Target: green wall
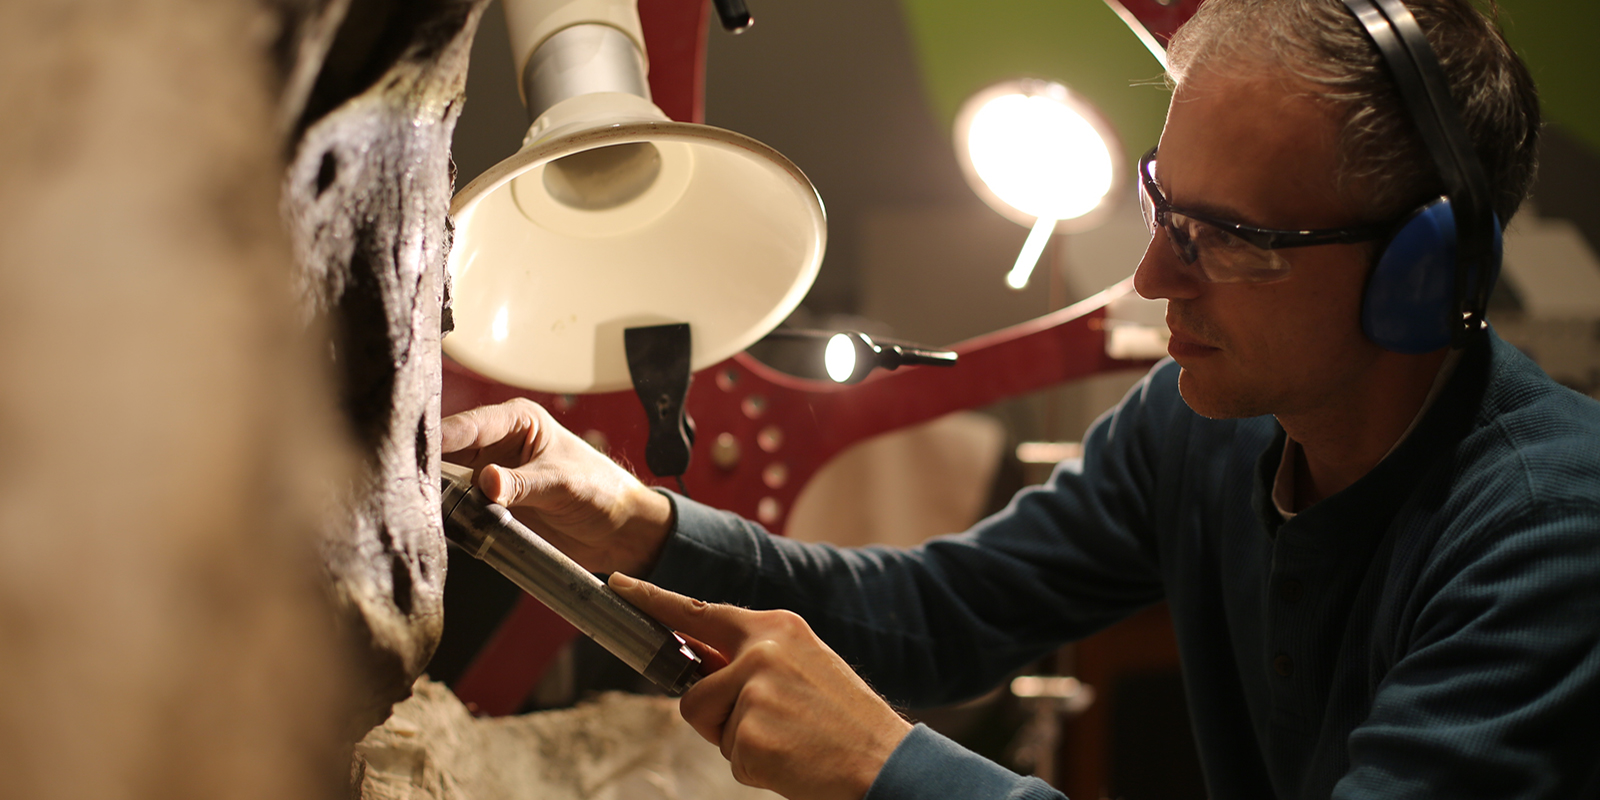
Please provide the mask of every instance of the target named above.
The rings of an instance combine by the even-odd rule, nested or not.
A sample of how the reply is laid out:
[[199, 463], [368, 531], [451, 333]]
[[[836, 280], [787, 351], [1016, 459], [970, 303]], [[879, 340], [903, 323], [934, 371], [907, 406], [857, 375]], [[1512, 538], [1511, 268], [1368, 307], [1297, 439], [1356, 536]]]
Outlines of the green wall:
[[1546, 118], [1584, 142], [1596, 153], [1600, 155], [1600, 85], [1596, 82], [1594, 56], [1600, 49], [1600, 4], [1588, 0], [1501, 0], [1501, 21], [1510, 42], [1528, 64], [1539, 88]]
[[1093, 103], [1106, 115], [1122, 139], [1129, 159], [1137, 159], [1159, 136], [1169, 95], [1161, 79], [1163, 69], [1115, 13], [1099, 0], [1010, 0], [1004, 3], [975, 0], [901, 0], [921, 68], [925, 89], [936, 116], [948, 129], [961, 103], [975, 91], [1003, 79], [1028, 76], [1058, 80]]
[[[1157, 140], [1169, 95], [1160, 83], [1161, 66], [1102, 0], [1014, 0], [1004, 3], [975, 0], [901, 0], [923, 75], [925, 90], [936, 115], [948, 128], [961, 102], [976, 90], [1007, 77], [1034, 76], [1059, 80], [1095, 103], [1116, 127], [1132, 160]], [[1511, 42], [1528, 63], [1541, 90], [1547, 117], [1600, 153], [1600, 99], [1589, 55], [1600, 48], [1600, 4], [1592, 0], [1501, 0], [1501, 18]]]

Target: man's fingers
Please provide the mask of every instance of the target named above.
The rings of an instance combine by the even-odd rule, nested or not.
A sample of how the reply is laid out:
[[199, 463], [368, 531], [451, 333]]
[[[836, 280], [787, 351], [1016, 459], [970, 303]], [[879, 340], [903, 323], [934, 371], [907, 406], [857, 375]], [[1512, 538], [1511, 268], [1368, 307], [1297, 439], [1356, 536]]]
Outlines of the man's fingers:
[[516, 398], [500, 404], [480, 407], [444, 418], [441, 422], [441, 450], [447, 453], [473, 448], [481, 448], [496, 444], [515, 434], [524, 441], [531, 440], [541, 424], [538, 405], [524, 398]]
[[440, 425], [441, 449], [443, 453], [454, 453], [472, 447], [477, 437], [477, 425], [470, 417], [471, 411], [449, 416], [442, 419]]
[[709, 675], [726, 667], [730, 663], [728, 658], [718, 650], [688, 634], [678, 631], [679, 636], [702, 658], [702, 666], [700, 670], [702, 675]]
[[751, 676], [748, 668], [732, 667], [724, 663], [728, 668], [709, 672], [680, 699], [680, 714], [702, 738], [719, 747], [726, 758], [728, 753], [729, 729], [740, 696]]
[[607, 583], [621, 597], [689, 640], [705, 661], [702, 679], [680, 700], [680, 712], [701, 737], [721, 748], [725, 737], [724, 726], [748, 676], [736, 675], [728, 668], [729, 660], [745, 637], [745, 632], [735, 623], [742, 609], [705, 603], [614, 572]]
[[699, 640], [731, 658], [735, 656], [747, 637], [741, 620], [750, 612], [731, 606], [707, 603], [675, 593], [619, 573], [612, 573], [609, 579], [609, 586], [626, 600], [668, 627]]

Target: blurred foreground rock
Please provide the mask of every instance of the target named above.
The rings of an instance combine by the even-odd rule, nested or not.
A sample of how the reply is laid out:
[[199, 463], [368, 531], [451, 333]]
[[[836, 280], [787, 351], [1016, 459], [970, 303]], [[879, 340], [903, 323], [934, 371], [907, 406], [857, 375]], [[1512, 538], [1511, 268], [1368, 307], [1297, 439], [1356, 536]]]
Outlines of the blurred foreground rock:
[[776, 800], [777, 795], [737, 784], [718, 748], [699, 737], [678, 714], [676, 700], [610, 692], [574, 708], [505, 718], [474, 718], [446, 686], [423, 679], [416, 684], [412, 698], [396, 706], [391, 717], [357, 746], [361, 800]]
[[315, 546], [332, 500], [326, 489], [347, 482], [353, 464], [327, 381], [324, 338], [306, 329], [289, 292], [292, 261], [277, 209], [282, 160], [273, 69], [274, 17], [256, 2], [201, 0], [78, 0], [0, 4], [0, 440], [0, 797], [33, 800], [332, 800], [346, 795], [351, 688]]

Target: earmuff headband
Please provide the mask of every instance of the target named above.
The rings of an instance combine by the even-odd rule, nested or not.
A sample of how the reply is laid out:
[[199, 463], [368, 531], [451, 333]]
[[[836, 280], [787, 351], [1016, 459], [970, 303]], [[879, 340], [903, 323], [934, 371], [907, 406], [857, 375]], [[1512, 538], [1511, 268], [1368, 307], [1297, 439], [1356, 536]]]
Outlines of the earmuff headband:
[[1381, 54], [1443, 181], [1456, 222], [1456, 306], [1463, 319], [1452, 331], [1452, 343], [1460, 347], [1471, 333], [1480, 328], [1491, 285], [1491, 267], [1494, 218], [1487, 177], [1454, 104], [1437, 58], [1411, 12], [1398, 0], [1343, 0], [1345, 6], [1357, 17]]

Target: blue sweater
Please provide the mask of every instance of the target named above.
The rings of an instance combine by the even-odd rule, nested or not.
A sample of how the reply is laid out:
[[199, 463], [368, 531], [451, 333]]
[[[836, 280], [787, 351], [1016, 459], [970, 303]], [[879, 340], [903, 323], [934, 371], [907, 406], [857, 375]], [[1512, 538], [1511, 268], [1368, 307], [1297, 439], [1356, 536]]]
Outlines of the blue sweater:
[[[1272, 417], [1212, 421], [1194, 414], [1178, 397], [1176, 364], [1161, 363], [1088, 433], [1083, 462], [1062, 464], [1047, 485], [1019, 492], [1007, 508], [963, 534], [936, 539], [914, 549], [842, 549], [773, 537], [746, 520], [676, 497], [677, 527], [652, 578], [665, 586], [705, 599], [798, 611], [835, 650], [895, 702], [916, 707], [954, 702], [991, 690], [1010, 671], [1164, 598], [1172, 611], [1201, 761], [1212, 798], [1567, 798], [1600, 796], [1600, 404], [1555, 384], [1533, 363], [1492, 334], [1466, 351], [1439, 399], [1396, 450], [1360, 481], [1284, 522], [1271, 505], [1270, 490], [1285, 436]], [[919, 725], [891, 756], [868, 798], [1059, 798], [1041, 781], [1020, 777]]]

